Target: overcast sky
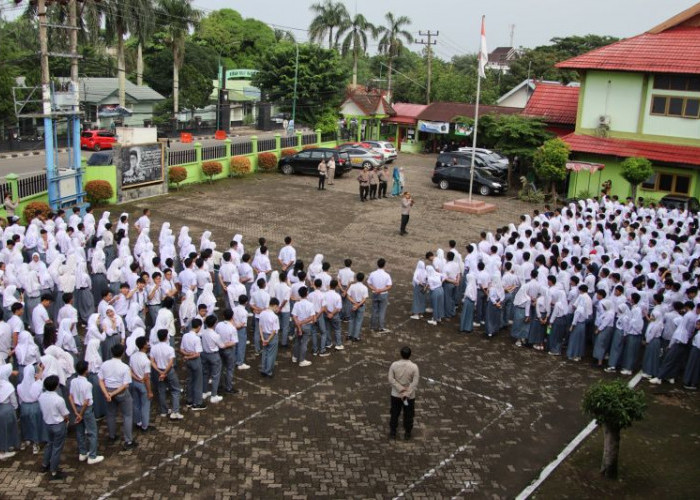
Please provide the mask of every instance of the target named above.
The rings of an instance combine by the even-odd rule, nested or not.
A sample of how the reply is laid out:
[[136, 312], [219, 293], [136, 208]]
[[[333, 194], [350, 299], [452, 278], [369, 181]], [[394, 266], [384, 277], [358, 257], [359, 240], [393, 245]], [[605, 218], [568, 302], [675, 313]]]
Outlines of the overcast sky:
[[[406, 15], [413, 21], [410, 30], [417, 36], [419, 30], [440, 31], [435, 51], [440, 58], [447, 59], [456, 54], [473, 53], [478, 50], [480, 17], [486, 15], [487, 44], [490, 51], [497, 46], [510, 46], [510, 26], [514, 25], [514, 46], [532, 47], [545, 44], [553, 37], [560, 36], [594, 34], [627, 37], [639, 34], [695, 4], [695, 0], [438, 0], [346, 0], [345, 4], [352, 15], [357, 10], [375, 24], [382, 24], [386, 12], [392, 11], [395, 16]], [[316, 1], [309, 0], [194, 0], [194, 4], [206, 11], [224, 8], [235, 8], [245, 17], [252, 17], [271, 24], [296, 28], [293, 32], [299, 42], [307, 39], [306, 30], [313, 16], [308, 7]], [[375, 42], [370, 51], [376, 51]]]

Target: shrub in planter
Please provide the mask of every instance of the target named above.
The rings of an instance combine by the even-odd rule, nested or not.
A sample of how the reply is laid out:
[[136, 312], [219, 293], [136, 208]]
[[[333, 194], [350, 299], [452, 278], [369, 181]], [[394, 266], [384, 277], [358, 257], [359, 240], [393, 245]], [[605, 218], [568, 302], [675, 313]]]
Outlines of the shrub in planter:
[[106, 201], [113, 197], [114, 192], [112, 187], [109, 182], [102, 180], [93, 180], [86, 183], [85, 190], [88, 201], [92, 204], [98, 204]]
[[179, 184], [187, 179], [187, 171], [185, 167], [179, 166], [174, 166], [169, 168], [168, 173], [169, 182], [175, 184], [179, 190]]
[[209, 177], [209, 181], [210, 183], [215, 175], [221, 174], [222, 170], [222, 165], [218, 162], [209, 161], [211, 162], [204, 162], [202, 165], [202, 171], [205, 175]]
[[47, 203], [39, 201], [29, 202], [23, 209], [23, 214], [24, 220], [28, 223], [34, 218], [40, 215], [40, 214], [47, 215], [51, 212], [51, 208]]
[[291, 156], [297, 153], [299, 151], [295, 148], [287, 148], [281, 150], [281, 158], [285, 158], [286, 157]]
[[243, 175], [247, 174], [251, 172], [251, 163], [248, 157], [242, 156], [238, 156], [231, 158], [230, 168], [232, 175]]
[[278, 161], [277, 157], [274, 153], [270, 152], [262, 152], [258, 154], [258, 167], [261, 171], [266, 172], [271, 171], [277, 167]]
[[315, 144], [309, 144], [302, 147], [304, 148], [301, 149], [306, 150], [316, 148], [319, 146]]

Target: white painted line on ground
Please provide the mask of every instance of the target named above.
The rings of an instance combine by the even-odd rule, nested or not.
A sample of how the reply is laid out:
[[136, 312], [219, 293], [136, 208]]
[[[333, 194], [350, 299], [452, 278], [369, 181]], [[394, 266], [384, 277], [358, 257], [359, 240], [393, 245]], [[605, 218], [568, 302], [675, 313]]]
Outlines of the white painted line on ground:
[[[591, 420], [587, 426], [559, 453], [555, 460], [548, 464], [541, 472], [538, 478], [519, 493], [515, 500], [525, 500], [536, 491], [536, 490], [551, 474], [597, 427], [595, 420]], [[628, 387], [633, 388], [638, 384], [641, 379], [641, 372], [639, 372], [628, 382]]]
[[455, 500], [457, 499], [463, 494], [467, 492], [475, 492], [479, 483], [478, 481], [466, 481], [465, 483], [465, 487], [464, 487], [456, 494], [451, 498], [451, 500]]
[[460, 392], [466, 392], [488, 401], [500, 404], [505, 405], [508, 410], [512, 409], [513, 405], [508, 402], [496, 399], [490, 396], [472, 391], [453, 384], [448, 383], [428, 377], [424, 377], [428, 382], [437, 384], [444, 385]]
[[466, 443], [462, 445], [441, 461], [435, 466], [427, 471], [418, 479], [412, 483], [404, 490], [394, 497], [394, 500], [405, 497], [409, 493], [426, 480], [432, 477], [440, 470], [453, 462], [457, 455], [458, 455], [467, 449], [475, 439], [480, 438], [485, 431], [503, 417], [508, 412], [512, 409], [512, 405], [509, 405], [499, 413], [499, 415], [480, 430]]
[[333, 379], [345, 372], [350, 370], [360, 364], [365, 363], [365, 359], [339, 370], [334, 374], [323, 379], [295, 393], [291, 394], [276, 402], [244, 418], [207, 438], [199, 441], [192, 446], [171, 457], [165, 459], [156, 465], [150, 468], [141, 475], [125, 483], [120, 486], [101, 495], [98, 500], [104, 500], [138, 482], [167, 465], [177, 461], [185, 455], [198, 448], [202, 447], [248, 422], [275, 408], [288, 401], [296, 398], [312, 389]]

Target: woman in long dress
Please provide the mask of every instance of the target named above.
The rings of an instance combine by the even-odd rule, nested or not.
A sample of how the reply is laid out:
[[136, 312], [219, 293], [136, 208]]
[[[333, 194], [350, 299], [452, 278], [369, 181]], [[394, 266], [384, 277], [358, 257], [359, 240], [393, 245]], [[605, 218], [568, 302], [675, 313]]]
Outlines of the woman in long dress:
[[401, 185], [399, 168], [395, 166], [392, 172], [392, 186], [391, 195], [392, 197], [399, 196], [401, 192]]
[[473, 330], [475, 308], [477, 297], [477, 291], [476, 276], [472, 273], [467, 274], [466, 285], [463, 301], [463, 306], [460, 323], [460, 332], [471, 333]]
[[423, 314], [426, 312], [426, 300], [427, 278], [427, 274], [425, 268], [425, 263], [421, 260], [419, 260], [414, 271], [412, 282], [413, 288], [413, 299], [411, 313], [411, 319], [421, 319]]
[[20, 421], [22, 440], [26, 443], [32, 444], [33, 450], [33, 454], [38, 454], [40, 443], [44, 443], [48, 441], [48, 434], [39, 405], [38, 399], [41, 394], [43, 389], [41, 367], [38, 373], [33, 365], [24, 366], [22, 382], [17, 387], [17, 395], [19, 400], [20, 410]]

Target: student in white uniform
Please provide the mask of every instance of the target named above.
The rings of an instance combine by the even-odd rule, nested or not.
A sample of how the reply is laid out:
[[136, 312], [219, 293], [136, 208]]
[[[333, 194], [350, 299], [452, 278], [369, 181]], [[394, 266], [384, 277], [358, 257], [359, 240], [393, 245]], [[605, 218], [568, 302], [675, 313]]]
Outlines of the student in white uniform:
[[98, 373], [99, 383], [107, 404], [107, 423], [110, 442], [116, 441], [116, 423], [117, 411], [121, 414], [123, 420], [122, 427], [124, 442], [123, 449], [134, 449], [137, 445], [132, 436], [133, 426], [133, 402], [129, 388], [132, 380], [130, 368], [120, 360], [124, 353], [124, 345], [116, 344], [111, 348], [112, 359], [103, 362]]
[[146, 433], [153, 428], [149, 427], [150, 417], [151, 401], [153, 397], [153, 393], [151, 383], [151, 362], [147, 354], [149, 348], [148, 343], [148, 339], [144, 336], [135, 338], [135, 346], [137, 351], [132, 354], [129, 359], [129, 364], [131, 372], [132, 380], [130, 387], [133, 403], [133, 417], [137, 428]]
[[350, 285], [346, 295], [351, 304], [349, 315], [349, 322], [348, 337], [350, 341], [357, 342], [361, 342], [361, 332], [365, 309], [365, 304], [369, 296], [369, 292], [367, 287], [363, 282], [365, 277], [363, 272], [358, 272], [355, 277], [355, 282]]
[[381, 258], [377, 260], [377, 269], [371, 273], [366, 284], [372, 292], [372, 309], [370, 326], [372, 330], [382, 333], [386, 333], [390, 331], [385, 327], [385, 319], [388, 302], [389, 292], [392, 287], [392, 281], [390, 276], [384, 269], [386, 263], [385, 259]]
[[224, 388], [223, 392], [231, 394], [236, 394], [240, 391], [234, 388], [234, 373], [236, 357], [236, 346], [238, 342], [238, 333], [233, 320], [234, 312], [230, 309], [224, 310], [224, 319], [216, 324], [215, 330], [219, 335], [224, 343], [230, 346], [219, 350], [222, 362], [223, 381]]
[[298, 289], [300, 300], [294, 304], [291, 315], [295, 324], [296, 340], [293, 347], [292, 362], [295, 363], [299, 362], [299, 367], [308, 367], [312, 362], [306, 359], [308, 344], [312, 331], [312, 323], [315, 321], [316, 313], [314, 306], [307, 298], [308, 294], [308, 289], [303, 286]]
[[259, 336], [262, 347], [262, 351], [260, 371], [263, 377], [273, 377], [278, 347], [278, 336], [280, 328], [277, 314], [279, 309], [279, 303], [278, 298], [274, 297], [270, 299], [268, 308], [261, 312], [259, 322], [259, 331], [254, 333]]
[[186, 396], [187, 406], [194, 411], [201, 411], [207, 408], [203, 402], [202, 383], [202, 372], [201, 353], [203, 352], [200, 334], [202, 326], [202, 321], [198, 318], [194, 318], [191, 325], [191, 329], [183, 335], [180, 347], [180, 353], [184, 358], [187, 369], [187, 377]]
[[64, 399], [57, 392], [59, 385], [59, 378], [55, 375], [49, 375], [44, 380], [44, 391], [39, 398], [39, 402], [44, 422], [47, 427], [48, 436], [49, 440], [45, 447], [42, 464], [42, 472], [50, 472], [50, 480], [61, 480], [66, 478], [65, 474], [59, 470], [61, 456], [65, 442], [67, 431], [67, 424], [69, 420], [69, 412]]
[[76, 438], [78, 443], [79, 461], [87, 461], [87, 465], [93, 465], [103, 461], [104, 457], [97, 454], [98, 444], [97, 425], [93, 409], [93, 385], [87, 380], [88, 368], [88, 363], [84, 361], [79, 361], [76, 365], [76, 370], [77, 376], [71, 381], [69, 399], [75, 417], [76, 431]]
[[150, 355], [151, 365], [152, 369], [156, 372], [158, 381], [158, 389], [159, 405], [162, 411], [167, 408], [166, 393], [170, 391], [172, 408], [169, 417], [172, 420], [180, 420], [185, 417], [180, 413], [180, 384], [176, 373], [174, 369], [175, 355], [175, 350], [168, 342], [168, 329], [160, 329], [157, 333], [159, 342], [151, 347]]

